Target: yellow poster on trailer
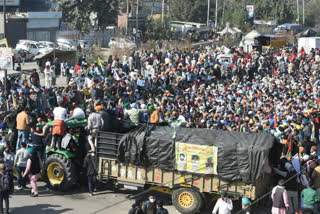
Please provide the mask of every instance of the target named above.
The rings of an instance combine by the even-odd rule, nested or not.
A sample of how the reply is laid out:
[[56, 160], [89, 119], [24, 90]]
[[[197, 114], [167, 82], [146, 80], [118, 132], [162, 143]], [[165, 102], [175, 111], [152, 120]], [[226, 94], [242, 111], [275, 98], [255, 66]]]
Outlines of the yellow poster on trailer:
[[179, 171], [185, 171], [204, 174], [217, 174], [217, 158], [218, 148], [214, 146], [197, 145], [193, 144], [188, 144], [180, 142], [176, 142], [176, 169]]
[[8, 48], [8, 43], [6, 38], [4, 39], [0, 39], [0, 47]]

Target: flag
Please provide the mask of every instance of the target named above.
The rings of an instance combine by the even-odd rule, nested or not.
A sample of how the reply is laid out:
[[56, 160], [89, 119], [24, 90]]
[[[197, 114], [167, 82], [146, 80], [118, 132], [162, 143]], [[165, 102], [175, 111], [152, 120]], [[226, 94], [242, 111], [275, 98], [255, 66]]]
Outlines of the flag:
[[100, 57], [98, 57], [98, 64], [101, 68], [102, 70], [103, 66], [103, 65], [101, 61]]
[[91, 85], [93, 82], [91, 79], [86, 77], [85, 80], [85, 82], [87, 86], [91, 86]]
[[118, 81], [120, 80], [119, 76], [116, 70], [113, 70], [113, 78]]
[[15, 99], [15, 97], [12, 93], [12, 98], [13, 106], [17, 111], [18, 107]]
[[312, 128], [311, 141], [315, 142], [315, 136], [316, 138], [315, 131], [315, 123], [314, 125], [313, 123]]
[[290, 160], [291, 160], [292, 156], [292, 150], [293, 138], [291, 133], [288, 139], [287, 140], [288, 144], [287, 147], [288, 145], [288, 150], [286, 156], [287, 159]]
[[275, 115], [274, 124], [274, 129], [278, 128], [277, 127], [277, 122], [278, 118], [276, 113]]

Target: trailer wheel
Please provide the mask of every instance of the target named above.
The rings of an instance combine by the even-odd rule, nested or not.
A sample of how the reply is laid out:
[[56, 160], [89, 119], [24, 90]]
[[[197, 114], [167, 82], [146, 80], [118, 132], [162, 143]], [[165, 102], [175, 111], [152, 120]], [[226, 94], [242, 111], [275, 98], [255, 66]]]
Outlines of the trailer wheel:
[[172, 195], [172, 202], [175, 207], [180, 213], [185, 214], [193, 214], [198, 213], [201, 209], [203, 205], [203, 200], [199, 192], [189, 188], [182, 188], [180, 189], [174, 190], [173, 194]]

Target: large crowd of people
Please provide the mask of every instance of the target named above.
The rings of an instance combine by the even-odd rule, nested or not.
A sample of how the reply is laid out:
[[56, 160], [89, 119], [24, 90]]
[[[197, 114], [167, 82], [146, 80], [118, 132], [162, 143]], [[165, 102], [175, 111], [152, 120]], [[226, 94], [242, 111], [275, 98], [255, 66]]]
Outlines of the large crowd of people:
[[[314, 187], [320, 195], [320, 168], [318, 164], [319, 146], [320, 64], [320, 50], [312, 49], [309, 53], [293, 48], [271, 49], [260, 52], [256, 50], [246, 54], [241, 48], [219, 48], [205, 47], [196, 49], [156, 51], [135, 51], [126, 53], [121, 56], [111, 56], [104, 61], [99, 59], [90, 65], [85, 56], [80, 57], [76, 65], [71, 65], [54, 59], [46, 63], [44, 74], [45, 85], [41, 86], [39, 75], [35, 70], [29, 79], [25, 77], [9, 81], [6, 88], [0, 84], [0, 126], [2, 133], [1, 144], [11, 152], [18, 151], [31, 141], [35, 144], [45, 144], [49, 150], [61, 147], [61, 139], [65, 132], [63, 121], [79, 114], [88, 118], [88, 124], [86, 128], [89, 132], [88, 142], [85, 151], [95, 152], [95, 138], [97, 130], [112, 131], [124, 131], [143, 123], [162, 125], [170, 125], [174, 122], [178, 122], [179, 126], [251, 133], [268, 133], [273, 134], [279, 145], [281, 156], [279, 164], [274, 170], [284, 181], [297, 172], [299, 175], [284, 184], [288, 193], [283, 203], [274, 208], [272, 213], [282, 213], [281, 208], [288, 208], [290, 214], [298, 212], [301, 206], [295, 201], [305, 202], [302, 206], [313, 206], [305, 189]], [[57, 88], [55, 78], [60, 75], [66, 75], [67, 85]], [[45, 124], [54, 119], [53, 128]], [[282, 191], [274, 191], [273, 198], [281, 198], [276, 194]], [[30, 167], [30, 163], [24, 161], [22, 167]], [[35, 186], [33, 196], [38, 194]], [[46, 160], [42, 152], [41, 160]], [[4, 164], [10, 169], [10, 165]]]

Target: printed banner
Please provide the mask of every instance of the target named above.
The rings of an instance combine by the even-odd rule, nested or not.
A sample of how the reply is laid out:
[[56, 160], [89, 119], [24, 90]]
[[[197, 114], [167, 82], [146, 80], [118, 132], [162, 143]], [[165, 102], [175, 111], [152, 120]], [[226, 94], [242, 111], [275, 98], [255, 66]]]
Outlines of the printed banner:
[[12, 49], [10, 48], [0, 48], [0, 68], [3, 69], [12, 69]]
[[197, 145], [178, 142], [176, 142], [176, 169], [179, 171], [185, 171], [197, 173], [208, 174], [217, 174], [217, 156], [218, 148], [214, 146]]
[[254, 18], [254, 5], [247, 5], [246, 8], [248, 14], [248, 18], [249, 20]]
[[0, 41], [0, 47], [8, 48], [8, 43], [6, 38], [2, 39]]

